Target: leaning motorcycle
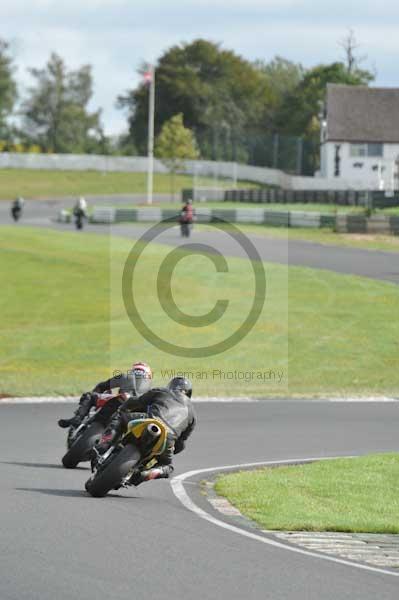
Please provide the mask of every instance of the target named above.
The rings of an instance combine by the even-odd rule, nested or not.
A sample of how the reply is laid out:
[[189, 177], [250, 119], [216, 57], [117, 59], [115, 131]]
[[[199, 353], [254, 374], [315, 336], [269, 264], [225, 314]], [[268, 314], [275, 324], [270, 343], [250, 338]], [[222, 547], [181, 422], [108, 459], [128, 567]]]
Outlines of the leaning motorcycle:
[[78, 463], [90, 460], [90, 456], [92, 448], [101, 437], [108, 423], [112, 416], [126, 399], [126, 395], [122, 393], [117, 395], [113, 394], [103, 394], [99, 395], [96, 401], [96, 405], [76, 428], [71, 426], [68, 432], [67, 443], [68, 450], [62, 459], [63, 466], [70, 469], [76, 467]]
[[73, 215], [74, 213], [75, 225], [76, 229], [80, 230], [83, 229], [85, 219], [87, 218], [86, 212], [82, 209], [79, 208], [75, 209]]
[[20, 219], [22, 212], [22, 208], [18, 206], [13, 206], [11, 209], [11, 214], [14, 221], [16, 222]]
[[133, 485], [132, 477], [138, 472], [152, 467], [157, 461], [157, 457], [165, 451], [167, 440], [167, 429], [161, 421], [155, 418], [139, 418], [129, 422], [126, 432], [119, 443], [113, 446], [100, 457], [92, 475], [86, 482], [85, 489], [92, 497], [104, 497], [110, 490]]

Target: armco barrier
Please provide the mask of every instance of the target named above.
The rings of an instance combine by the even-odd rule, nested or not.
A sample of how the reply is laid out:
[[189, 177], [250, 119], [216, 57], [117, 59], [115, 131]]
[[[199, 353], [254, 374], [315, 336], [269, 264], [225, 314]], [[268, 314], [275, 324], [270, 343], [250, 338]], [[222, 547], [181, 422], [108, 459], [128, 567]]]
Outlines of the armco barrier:
[[138, 220], [137, 215], [137, 209], [126, 209], [122, 208], [116, 210], [117, 217], [117, 221], [120, 222], [127, 222], [136, 221]]
[[320, 214], [320, 228], [335, 228], [336, 226], [336, 216], [332, 214]]
[[211, 220], [216, 219], [222, 219], [228, 222], [237, 222], [237, 211], [234, 209], [229, 210], [227, 209], [211, 209]]
[[320, 217], [321, 217], [320, 213], [308, 212], [297, 212], [292, 211], [290, 214], [290, 227], [303, 227], [320, 228]]
[[346, 225], [348, 233], [367, 233], [367, 219], [365, 216], [357, 215], [346, 215]]
[[399, 235], [399, 216], [393, 216], [389, 217], [389, 224], [391, 233], [392, 233], [395, 235]]
[[[113, 208], [105, 207], [95, 207], [91, 220], [96, 223], [103, 223], [110, 224], [116, 222], [116, 215], [117, 209]], [[118, 221], [122, 221], [124, 219], [118, 219]]]
[[264, 223], [268, 225], [274, 226], [278, 226], [289, 227], [290, 223], [290, 213], [288, 212], [265, 210], [264, 213]]
[[239, 214], [236, 213], [235, 218], [235, 222], [245, 223], [249, 223], [264, 224], [264, 209], [259, 208], [250, 208], [246, 210], [244, 209], [239, 210]]
[[[196, 211], [196, 221], [200, 223], [208, 223], [220, 219], [234, 223], [246, 223], [263, 224], [268, 226], [321, 228], [325, 227], [334, 228], [337, 232], [348, 233], [375, 233], [399, 235], [399, 216], [372, 215], [369, 219], [362, 215], [340, 214], [322, 214], [317, 212], [295, 211], [274, 211], [260, 208], [246, 209], [213, 209], [198, 207]], [[178, 222], [179, 212], [171, 209], [146, 208], [122, 209], [118, 208], [95, 207], [91, 219], [94, 223], [141, 222], [156, 222], [168, 218], [175, 218]], [[61, 211], [57, 220], [65, 222], [65, 211]]]

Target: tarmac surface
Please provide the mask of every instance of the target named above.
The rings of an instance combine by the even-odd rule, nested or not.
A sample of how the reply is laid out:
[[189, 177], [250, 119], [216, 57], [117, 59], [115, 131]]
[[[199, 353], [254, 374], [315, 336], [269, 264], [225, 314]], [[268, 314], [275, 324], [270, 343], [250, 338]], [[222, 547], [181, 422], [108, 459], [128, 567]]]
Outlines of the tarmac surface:
[[[305, 241], [271, 238], [262, 235], [244, 234], [254, 245], [261, 259], [270, 262], [334, 271], [338, 273], [358, 275], [399, 284], [399, 253], [360, 249], [340, 246], [328, 245]], [[192, 242], [206, 244], [211, 252], [217, 250], [225, 256], [247, 257], [245, 250], [230, 235], [215, 228], [212, 232], [210, 224], [206, 229], [194, 227], [193, 234], [189, 239], [180, 237], [178, 226], [161, 233], [154, 241], [159, 243], [176, 246]], [[71, 208], [73, 199], [61, 201], [28, 201], [20, 225], [53, 228], [63, 231], [75, 231], [74, 226], [70, 224], [60, 224], [50, 220], [55, 218], [61, 206]], [[140, 223], [129, 223], [111, 226], [105, 225], [86, 225], [84, 232], [115, 235], [135, 240], [144, 235], [152, 225]], [[10, 224], [9, 203], [0, 202], [0, 224]], [[121, 204], [126, 205], [127, 200], [123, 195], [120, 199]], [[109, 205], [105, 196], [102, 202]], [[161, 194], [159, 200], [166, 199]], [[134, 202], [140, 201], [138, 196]]]
[[[0, 440], [0, 532], [0, 600], [82, 600], [148, 598], [164, 598], [213, 600], [217, 598], [263, 600], [397, 600], [399, 579], [387, 573], [373, 572], [265, 545], [205, 521], [183, 506], [173, 493], [169, 480], [144, 483], [139, 487], [115, 492], [103, 499], [93, 499], [84, 492], [84, 483], [90, 474], [87, 465], [68, 472], [59, 465], [64, 451], [65, 432], [56, 426], [57, 419], [71, 414], [71, 405], [0, 405], [2, 429]], [[398, 405], [394, 403], [335, 403], [280, 400], [254, 403], [196, 404], [199, 424], [184, 452], [175, 459], [176, 475], [190, 470], [268, 460], [303, 459], [316, 456], [339, 456], [398, 450]], [[191, 499], [205, 511], [222, 519], [202, 494], [194, 479], [184, 486]]]
[[[233, 600], [397, 600], [399, 579], [389, 574], [365, 570], [263, 544], [205, 521], [182, 505], [167, 481], [149, 482], [137, 488], [115, 492], [103, 500], [87, 497], [83, 486], [90, 473], [86, 465], [73, 471], [63, 469], [59, 462], [65, 450], [65, 433], [56, 426], [57, 419], [71, 414], [71, 405], [5, 405], [0, 405], [2, 432], [0, 438], [0, 600], [83, 600], [149, 598], [156, 600], [163, 598], [214, 600], [218, 598]], [[269, 460], [305, 459], [311, 457], [358, 455], [370, 452], [398, 451], [398, 405], [394, 403], [331, 403], [314, 401], [268, 400], [263, 402], [220, 404], [202, 403], [197, 405], [199, 424], [185, 452], [175, 458], [176, 476], [191, 470]], [[399, 283], [399, 256], [394, 253], [326, 246], [307, 242], [291, 242], [250, 235], [260, 257], [266, 261], [325, 269]], [[219, 232], [195, 230], [190, 241], [205, 243], [227, 255], [244, 256], [243, 252], [231, 238]], [[148, 225], [130, 224], [112, 227], [88, 226], [86, 232], [115, 234], [135, 240], [148, 229]], [[196, 505], [217, 519], [222, 518], [201, 492], [200, 476], [186, 482], [185, 490]], [[73, 227], [50, 222], [49, 207], [41, 213], [27, 214], [21, 224], [73, 231]], [[162, 233], [156, 241], [172, 245], [184, 244], [175, 228]], [[0, 223], [10, 222], [5, 207], [0, 205]]]

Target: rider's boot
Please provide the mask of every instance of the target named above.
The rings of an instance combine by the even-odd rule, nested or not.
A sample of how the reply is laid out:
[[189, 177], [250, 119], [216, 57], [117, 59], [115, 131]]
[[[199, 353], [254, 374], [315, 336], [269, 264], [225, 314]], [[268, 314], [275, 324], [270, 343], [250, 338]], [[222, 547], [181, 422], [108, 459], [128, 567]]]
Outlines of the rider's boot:
[[163, 478], [169, 478], [170, 474], [174, 471], [173, 465], [165, 465], [161, 466], [139, 472], [134, 473], [131, 477], [129, 481], [130, 484], [137, 486], [146, 481]]
[[79, 406], [75, 412], [74, 416], [68, 419], [60, 419], [58, 422], [59, 427], [63, 428], [67, 428], [71, 426], [76, 427], [80, 424], [89, 412], [91, 407], [93, 404], [93, 397], [91, 393], [84, 393], [81, 397], [79, 401]]
[[71, 426], [76, 427], [81, 423], [81, 418], [76, 413], [74, 416], [68, 419], [62, 419], [58, 420], [58, 426], [62, 428], [66, 428], [71, 427]]

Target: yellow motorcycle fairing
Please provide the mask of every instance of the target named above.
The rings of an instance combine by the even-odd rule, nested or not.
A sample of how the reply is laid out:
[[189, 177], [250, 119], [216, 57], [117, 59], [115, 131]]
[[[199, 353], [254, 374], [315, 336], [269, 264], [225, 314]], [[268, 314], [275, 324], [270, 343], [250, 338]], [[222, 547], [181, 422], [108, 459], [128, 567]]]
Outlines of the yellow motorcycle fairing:
[[147, 418], [143, 419], [136, 419], [129, 422], [127, 428], [126, 436], [130, 434], [139, 440], [149, 425], [154, 424], [162, 431], [159, 437], [151, 450], [151, 457], [159, 455], [163, 453], [166, 447], [167, 437], [167, 429], [165, 425], [159, 420], [155, 418]]

